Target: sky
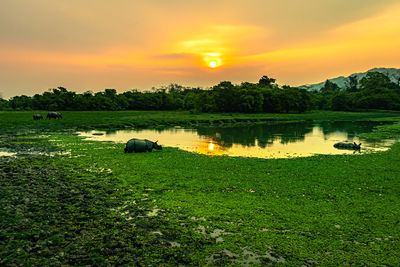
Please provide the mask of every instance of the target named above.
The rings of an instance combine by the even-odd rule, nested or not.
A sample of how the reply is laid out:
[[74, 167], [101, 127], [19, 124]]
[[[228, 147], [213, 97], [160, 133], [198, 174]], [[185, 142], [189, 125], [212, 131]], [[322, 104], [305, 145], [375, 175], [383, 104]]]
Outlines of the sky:
[[107, 88], [115, 88], [119, 93], [133, 89], [148, 90], [174, 83], [189, 86], [206, 88], [217, 84], [221, 81], [244, 82], [256, 82], [264, 75], [275, 78], [278, 84], [295, 86], [321, 82], [329, 78], [365, 71], [375, 67], [400, 67], [400, 0], [212, 0], [193, 1], [181, 0], [150, 0], [146, 1], [130, 0], [71, 0], [65, 1], [43, 0], [0, 0], [0, 97], [7, 98], [17, 95], [33, 95], [61, 85], [74, 92], [101, 91]]

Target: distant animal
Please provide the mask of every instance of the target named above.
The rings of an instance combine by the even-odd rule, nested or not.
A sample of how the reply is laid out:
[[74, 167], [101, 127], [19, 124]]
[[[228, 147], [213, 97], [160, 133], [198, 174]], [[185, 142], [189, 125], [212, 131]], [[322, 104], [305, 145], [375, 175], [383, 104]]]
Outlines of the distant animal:
[[133, 138], [135, 139], [130, 139], [126, 144], [126, 146], [124, 150], [125, 153], [140, 152], [144, 152], [149, 151], [147, 152], [152, 152], [153, 149], [162, 150], [162, 146], [157, 144], [158, 141], [154, 142], [150, 141], [146, 139], [142, 140], [143, 139], [137, 139]]
[[38, 120], [43, 119], [43, 116], [40, 114], [33, 114], [33, 118], [34, 120]]
[[334, 143], [334, 147], [340, 149], [350, 149], [359, 150], [361, 147], [362, 142], [357, 145], [354, 141], [354, 143], [344, 143], [340, 142], [335, 144]]
[[61, 120], [62, 116], [61, 113], [52, 111], [48, 112], [48, 113], [46, 117], [48, 119], [52, 119], [52, 118], [56, 119], [60, 118]]

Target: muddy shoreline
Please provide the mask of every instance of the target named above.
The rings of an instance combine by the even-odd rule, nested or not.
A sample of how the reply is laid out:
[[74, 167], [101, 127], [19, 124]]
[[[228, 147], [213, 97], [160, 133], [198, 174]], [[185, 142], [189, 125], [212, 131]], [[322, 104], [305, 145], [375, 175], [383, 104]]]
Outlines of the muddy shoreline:
[[[191, 264], [185, 253], [176, 254], [176, 249], [172, 248], [168, 240], [174, 240], [173, 234], [164, 233], [164, 238], [155, 238], [152, 233], [164, 223], [162, 217], [149, 218], [145, 215], [152, 210], [145, 201], [139, 205], [126, 205], [126, 203], [135, 203], [137, 196], [132, 188], [121, 187], [119, 180], [112, 179], [107, 173], [94, 173], [69, 164], [62, 156], [51, 157], [43, 154], [51, 154], [55, 149], [35, 139], [24, 140], [31, 143], [31, 148], [25, 144], [18, 144], [18, 138], [2, 137], [1, 142], [17, 153], [17, 156], [7, 157], [0, 157], [0, 184], [1, 188], [0, 203], [2, 210], [0, 214], [1, 227], [0, 232], [0, 264], [4, 266], [15, 265], [92, 265], [151, 263], [158, 257], [160, 261], [184, 264]], [[152, 246], [157, 255], [146, 256], [147, 246]], [[128, 220], [119, 212], [112, 212], [124, 206], [123, 215], [129, 214], [132, 219]]]

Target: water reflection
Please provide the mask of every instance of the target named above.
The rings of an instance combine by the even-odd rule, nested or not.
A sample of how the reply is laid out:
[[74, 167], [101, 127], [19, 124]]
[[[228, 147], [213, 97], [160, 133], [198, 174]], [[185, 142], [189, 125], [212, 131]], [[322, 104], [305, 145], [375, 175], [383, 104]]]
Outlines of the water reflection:
[[259, 125], [247, 126], [225, 127], [201, 127], [197, 128], [199, 135], [207, 137], [215, 141], [222, 146], [227, 147], [231, 147], [235, 144], [239, 144], [245, 146], [258, 146], [262, 148], [273, 145], [277, 138], [283, 144], [304, 140], [306, 134], [312, 131], [313, 127], [313, 122], [301, 122], [299, 123], [278, 124], [272, 125]]
[[361, 152], [383, 150], [388, 149], [388, 145], [392, 144], [396, 140], [389, 140], [378, 142], [356, 138], [358, 134], [372, 131], [373, 127], [383, 123], [367, 122], [326, 122], [316, 123], [309, 121], [298, 123], [284, 123], [265, 125], [201, 127], [194, 129], [187, 129], [179, 127], [161, 130], [151, 129], [129, 130], [121, 130], [113, 132], [108, 132], [103, 135], [93, 135], [99, 131], [86, 132], [81, 135], [102, 141], [112, 141], [125, 143], [132, 138], [140, 138], [152, 140], [159, 140], [159, 145], [175, 147], [193, 152], [210, 155], [223, 155], [268, 158], [281, 158], [311, 156], [317, 154], [350, 154], [359, 152], [351, 150], [340, 150], [333, 147], [335, 142], [352, 142], [363, 143]]
[[17, 154], [13, 152], [4, 151], [0, 151], [0, 157], [4, 156], [8, 156], [6, 157], [10, 156], [14, 156]]
[[387, 122], [360, 121], [359, 122], [345, 121], [334, 121], [332, 122], [321, 122], [318, 124], [322, 129], [324, 133], [325, 136], [329, 137], [329, 135], [333, 133], [334, 134], [340, 132], [344, 132], [347, 134], [347, 138], [351, 139], [356, 137], [358, 134], [371, 132], [373, 128], [379, 125], [387, 124]]

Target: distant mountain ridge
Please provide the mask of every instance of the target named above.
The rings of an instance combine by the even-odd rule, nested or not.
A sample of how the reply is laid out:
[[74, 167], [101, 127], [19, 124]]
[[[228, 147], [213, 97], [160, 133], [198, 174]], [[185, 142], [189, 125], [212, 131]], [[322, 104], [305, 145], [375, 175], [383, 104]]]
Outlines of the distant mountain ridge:
[[[355, 73], [350, 75], [346, 77], [342, 76], [328, 80], [336, 84], [341, 88], [345, 88], [348, 87], [349, 81], [349, 77], [352, 76], [356, 76], [358, 81], [359, 82], [362, 78], [366, 76], [368, 72], [378, 72], [382, 73], [388, 76], [392, 82], [396, 83], [396, 85], [399, 81], [400, 75], [400, 69], [392, 68], [374, 68], [367, 71], [367, 72], [359, 73]], [[323, 81], [323, 82], [315, 84], [298, 86], [300, 87], [299, 88], [305, 89], [309, 91], [319, 91], [324, 85], [326, 81]]]

